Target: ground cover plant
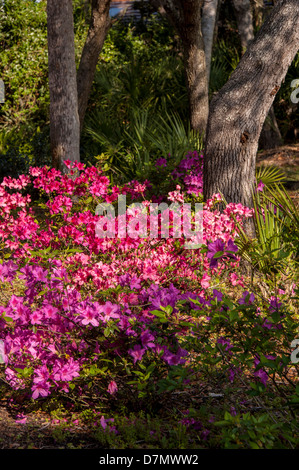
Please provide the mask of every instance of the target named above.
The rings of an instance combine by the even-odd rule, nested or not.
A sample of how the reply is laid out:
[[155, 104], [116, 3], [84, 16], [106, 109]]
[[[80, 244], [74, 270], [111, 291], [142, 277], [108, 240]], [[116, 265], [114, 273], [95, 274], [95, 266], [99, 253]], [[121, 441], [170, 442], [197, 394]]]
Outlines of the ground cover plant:
[[[1, 297], [0, 309], [1, 371], [1, 393], [17, 416], [17, 421], [24, 424], [30, 411], [42, 410], [50, 415], [52, 445], [85, 446], [74, 438], [74, 428], [89, 427], [89, 442], [105, 447], [118, 448], [138, 447], [145, 448], [295, 448], [298, 444], [297, 408], [299, 396], [297, 354], [295, 341], [298, 336], [298, 307], [296, 231], [298, 227], [298, 214], [291, 202], [285, 199], [283, 187], [264, 173], [254, 189], [257, 206], [251, 210], [239, 204], [226, 204], [218, 193], [203, 205], [203, 223], [202, 244], [187, 250], [184, 236], [163, 238], [162, 225], [157, 224], [157, 237], [142, 236], [138, 218], [131, 208], [127, 215], [126, 225], [136, 236], [101, 238], [97, 236], [98, 224], [106, 228], [110, 221], [96, 210], [103, 202], [117, 205], [118, 195], [127, 196], [127, 203], [140, 202], [145, 210], [151, 202], [202, 202], [202, 155], [195, 151], [187, 154], [177, 167], [171, 170], [168, 191], [158, 195], [150, 181], [139, 182], [135, 180], [123, 185], [114, 186], [99, 168], [64, 162], [70, 173], [64, 174], [49, 167], [31, 167], [29, 173], [15, 178], [4, 178], [0, 188], [1, 213], [0, 222], [2, 257], [0, 267]], [[257, 237], [263, 237], [263, 244], [243, 238], [242, 225], [246, 218], [253, 218], [257, 226]], [[167, 171], [168, 160], [159, 158], [156, 163], [158, 171]], [[244, 258], [251, 262], [251, 277], [243, 266]], [[169, 217], [170, 236], [174, 234], [173, 218]], [[266, 204], [271, 205], [270, 215], [265, 213]], [[219, 211], [219, 202], [225, 205], [224, 211]], [[118, 215], [116, 229], [122, 220]]]

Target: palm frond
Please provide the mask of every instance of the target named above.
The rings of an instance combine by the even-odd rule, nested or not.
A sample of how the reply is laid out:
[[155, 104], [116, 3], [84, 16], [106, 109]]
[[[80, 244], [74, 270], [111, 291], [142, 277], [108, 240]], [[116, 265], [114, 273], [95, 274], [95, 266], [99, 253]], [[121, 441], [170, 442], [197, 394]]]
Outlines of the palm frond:
[[269, 187], [276, 184], [284, 181], [285, 177], [284, 172], [278, 168], [270, 166], [265, 166], [267, 167], [260, 167], [256, 169], [256, 180], [257, 182], [262, 181], [262, 183]]

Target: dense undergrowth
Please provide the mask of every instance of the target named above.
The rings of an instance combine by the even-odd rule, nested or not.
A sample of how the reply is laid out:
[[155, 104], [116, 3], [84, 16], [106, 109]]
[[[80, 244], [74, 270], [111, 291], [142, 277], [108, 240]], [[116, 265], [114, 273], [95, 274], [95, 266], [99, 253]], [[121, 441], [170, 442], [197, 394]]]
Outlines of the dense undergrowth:
[[[115, 181], [127, 182], [134, 178], [145, 179], [154, 177], [153, 165], [157, 158], [169, 154], [178, 163], [189, 149], [201, 150], [201, 142], [198, 136], [190, 130], [187, 96], [181, 46], [177, 35], [166, 19], [148, 12], [140, 22], [132, 24], [114, 20], [100, 55], [87, 111], [84, 129], [81, 138], [81, 161], [94, 165], [97, 161], [95, 156], [99, 156]], [[0, 77], [5, 85], [5, 101], [0, 107], [0, 181], [5, 176], [17, 176], [28, 172], [30, 166], [41, 166], [51, 164], [49, 140], [49, 105], [46, 12], [46, 0], [38, 2], [7, 0], [1, 6], [0, 42], [1, 48]], [[210, 98], [222, 88], [239, 62], [241, 55], [241, 48], [231, 2], [223, 2], [218, 23], [217, 39], [213, 48], [209, 89]], [[298, 128], [298, 115], [295, 104], [290, 99], [293, 81], [297, 79], [299, 55], [297, 54], [275, 99], [274, 108], [283, 139], [294, 139]], [[73, 1], [76, 54], [77, 68], [90, 21], [81, 0]]]
[[[298, 409], [299, 395], [298, 372], [298, 211], [284, 190], [278, 172], [261, 169], [257, 174], [253, 211], [238, 204], [226, 204], [220, 194], [203, 203], [202, 190], [202, 140], [188, 127], [188, 107], [180, 43], [171, 26], [159, 16], [148, 16], [145, 24], [130, 25], [117, 21], [110, 30], [100, 56], [81, 141], [81, 161], [68, 176], [50, 168], [49, 133], [47, 71], [46, 2], [22, 2], [8, 0], [0, 8], [1, 77], [4, 81], [6, 99], [0, 110], [0, 308], [0, 395], [21, 425], [32, 414], [43, 411], [54, 426], [52, 436], [57, 446], [92, 445], [111, 448], [298, 448]], [[230, 5], [227, 1], [220, 15], [218, 37], [213, 50], [210, 83], [210, 97], [224, 85], [241, 57], [240, 45]], [[154, 224], [155, 237], [143, 232], [142, 224], [151, 204], [191, 204], [202, 203], [203, 233], [194, 237], [192, 249], [188, 249], [186, 235], [175, 236], [174, 216], [164, 207], [165, 223], [160, 215]], [[297, 78], [298, 53], [275, 100], [275, 110], [283, 137], [292, 139], [299, 122], [294, 106], [290, 104], [291, 82]], [[80, 0], [73, 2], [77, 66], [89, 24]], [[114, 238], [98, 238], [99, 223], [106, 230], [111, 222], [99, 214], [106, 203], [114, 205], [117, 216]], [[118, 196], [127, 196], [126, 237], [118, 231], [123, 220], [118, 211]], [[242, 224], [248, 216], [254, 223], [257, 237], [251, 241], [242, 230]], [[75, 430], [89, 429], [88, 442], [74, 439]], [[219, 202], [226, 208], [220, 213]], [[164, 238], [162, 228], [170, 233]]]
[[[135, 180], [122, 186], [112, 186], [108, 178], [96, 167], [66, 163], [71, 173], [67, 175], [50, 168], [31, 168], [29, 173], [16, 179], [5, 178], [0, 187], [1, 218], [0, 223], [2, 260], [0, 265], [1, 301], [0, 337], [2, 341], [1, 392], [24, 412], [43, 409], [62, 423], [55, 432], [57, 442], [67, 439], [69, 428], [79, 423], [89, 423], [93, 437], [104, 447], [134, 447], [137, 434], [145, 447], [164, 448], [222, 447], [261, 448], [296, 447], [298, 443], [297, 412], [299, 386], [297, 380], [297, 356], [294, 341], [298, 336], [298, 306], [296, 232], [298, 216], [295, 208], [288, 203], [281, 186], [259, 182], [255, 190], [258, 206], [254, 211], [237, 204], [228, 204], [222, 213], [217, 208], [222, 196], [217, 194], [203, 205], [202, 218], [203, 222], [202, 243], [187, 249], [185, 236], [175, 236], [173, 217], [169, 217], [170, 236], [165, 239], [157, 219], [156, 236], [152, 238], [141, 229], [142, 218], [151, 202], [202, 202], [201, 157], [197, 152], [189, 152], [172, 174], [167, 193], [158, 195], [149, 181], [141, 183]], [[111, 222], [103, 215], [96, 214], [100, 204], [107, 203], [117, 205], [119, 195], [126, 196], [128, 204], [140, 202], [143, 210], [135, 213], [132, 205], [127, 212], [126, 236], [119, 234], [121, 215], [117, 216], [116, 237], [97, 237], [99, 223], [105, 230]], [[248, 240], [241, 230], [246, 217], [254, 217], [259, 242]], [[167, 159], [158, 159], [157, 164], [160, 169], [167, 168]], [[272, 205], [272, 218], [265, 213], [263, 204]], [[251, 263], [251, 277], [243, 266], [244, 259]], [[63, 421], [67, 415], [69, 424]]]

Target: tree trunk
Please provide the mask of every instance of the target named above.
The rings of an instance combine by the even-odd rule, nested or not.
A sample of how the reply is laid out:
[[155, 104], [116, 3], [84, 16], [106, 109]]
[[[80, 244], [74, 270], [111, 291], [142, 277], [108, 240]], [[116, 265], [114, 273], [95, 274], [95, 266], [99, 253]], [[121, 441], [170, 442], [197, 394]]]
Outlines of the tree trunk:
[[84, 0], [84, 10], [85, 22], [88, 24], [90, 21], [91, 0]]
[[48, 56], [50, 101], [50, 135], [52, 159], [53, 166], [58, 169], [65, 171], [63, 161], [68, 159], [72, 161], [80, 161], [79, 142], [80, 133], [79, 130], [79, 122], [77, 92], [74, 37], [73, 13], [72, 0], [48, 0], [47, 5]]
[[255, 167], [259, 136], [264, 122], [278, 90], [299, 47], [299, 2], [295, 0], [281, 0], [276, 5], [262, 26], [256, 37], [251, 43], [229, 80], [214, 98], [211, 103], [207, 131], [204, 164], [204, 195], [205, 201], [215, 193], [221, 192], [228, 202], [241, 203], [251, 208], [252, 204], [251, 192], [255, 179]]
[[184, 0], [184, 21], [181, 27], [181, 36], [183, 45], [185, 69], [189, 100], [191, 128], [205, 136], [209, 110], [208, 87], [205, 52], [203, 38], [201, 30], [200, 1], [188, 1]]
[[[274, 105], [272, 105], [263, 126], [260, 137], [259, 142], [259, 149], [270, 149], [278, 147], [283, 144], [283, 140], [278, 125], [275, 114]], [[269, 13], [271, 10], [265, 7], [263, 0], [257, 0], [258, 18], [258, 27], [260, 27], [264, 19]]]
[[241, 40], [241, 45], [243, 53], [244, 53], [250, 43], [254, 38], [253, 20], [252, 15], [251, 9], [250, 0], [233, 0], [234, 9], [237, 21], [239, 35]]
[[222, 1], [220, 0], [218, 0], [218, 2], [216, 14], [215, 23], [214, 32], [213, 43], [215, 44], [217, 42], [218, 34], [218, 23], [220, 12]]
[[[241, 40], [242, 52], [243, 54], [254, 37], [253, 19], [251, 9], [250, 0], [233, 0], [234, 7], [237, 20], [239, 35]], [[259, 142], [260, 148], [268, 149], [277, 147], [282, 144], [282, 138], [276, 119], [273, 105], [272, 105], [263, 126]], [[261, 14], [263, 14], [263, 10], [261, 10]], [[259, 5], [261, 8], [263, 5]]]
[[90, 24], [88, 33], [82, 53], [77, 76], [78, 98], [78, 105], [80, 124], [80, 130], [82, 131], [85, 115], [94, 77], [99, 56], [111, 24], [109, 13], [111, 0], [92, 0], [92, 7]]
[[201, 28], [201, 9], [204, 0], [150, 0], [151, 4], [158, 9], [162, 7], [165, 11], [167, 16], [175, 28], [182, 42], [187, 86], [189, 101], [190, 116], [191, 128], [205, 135], [209, 109], [208, 90], [206, 70], [206, 64], [203, 39]]
[[219, 0], [205, 0], [202, 10], [202, 21], [201, 19], [202, 32], [204, 43], [205, 55], [206, 63], [207, 83], [209, 86], [209, 81], [211, 65], [211, 61], [214, 35], [217, 13]]

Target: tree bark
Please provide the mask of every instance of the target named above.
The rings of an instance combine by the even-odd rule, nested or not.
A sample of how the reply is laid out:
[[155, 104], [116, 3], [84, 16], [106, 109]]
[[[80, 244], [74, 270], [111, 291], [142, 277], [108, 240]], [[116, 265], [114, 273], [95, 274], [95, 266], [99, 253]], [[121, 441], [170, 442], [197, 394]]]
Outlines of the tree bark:
[[190, 110], [190, 118], [191, 128], [205, 136], [209, 110], [208, 87], [206, 64], [204, 45], [201, 29], [201, 22], [200, 1], [188, 0], [183, 1], [183, 21], [181, 27], [181, 33], [184, 55], [185, 71], [186, 75]]
[[78, 100], [78, 107], [80, 123], [80, 131], [82, 131], [85, 115], [94, 77], [99, 56], [111, 24], [109, 13], [111, 0], [92, 0], [92, 4], [91, 17], [89, 29], [82, 53], [77, 76]]
[[[275, 114], [274, 105], [272, 105], [263, 126], [260, 137], [259, 142], [259, 149], [270, 149], [278, 147], [283, 144], [283, 140], [278, 125]], [[270, 12], [269, 8], [265, 8], [263, 0], [258, 0], [257, 2], [258, 16], [259, 20], [258, 27], [260, 27], [264, 19]]]
[[241, 40], [241, 45], [243, 53], [244, 53], [250, 43], [254, 38], [253, 19], [251, 9], [250, 0], [233, 0], [234, 9], [237, 21], [239, 35]]
[[214, 98], [211, 103], [207, 131], [204, 164], [204, 195], [205, 201], [215, 193], [221, 192], [228, 202], [241, 203], [246, 206], [252, 207], [252, 200], [251, 193], [255, 179], [255, 167], [259, 136], [264, 122], [276, 94], [299, 47], [299, 2], [295, 0], [280, 0], [265, 21], [255, 38], [251, 43], [229, 80]]
[[190, 120], [192, 129], [198, 131], [202, 134], [205, 134], [209, 110], [208, 89], [204, 45], [201, 28], [201, 9], [204, 0], [149, 0], [157, 8], [163, 7], [167, 16], [175, 28], [182, 42], [185, 68], [186, 79], [189, 101]]
[[74, 161], [80, 161], [79, 142], [80, 136], [76, 76], [75, 55], [73, 13], [72, 0], [48, 0], [47, 5], [48, 58], [49, 76], [50, 106], [50, 133], [51, 149], [53, 166], [64, 171], [63, 161], [67, 159]]
[[216, 20], [218, 8], [219, 0], [205, 0], [202, 9], [202, 17], [201, 22], [205, 53], [206, 65], [207, 81], [209, 86], [209, 81], [211, 65], [211, 61], [214, 35]]
[[[253, 18], [251, 10], [250, 0], [233, 0], [234, 8], [238, 26], [239, 35], [241, 40], [242, 54], [243, 54], [254, 37]], [[259, 144], [260, 148], [268, 149], [277, 147], [282, 144], [282, 137], [277, 122], [273, 105], [272, 105], [263, 126], [260, 137]], [[260, 15], [263, 15], [263, 1], [257, 6], [262, 9]]]

